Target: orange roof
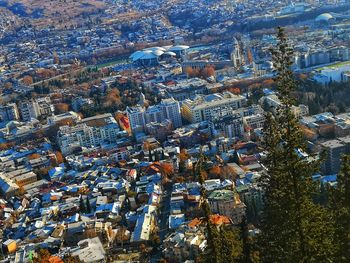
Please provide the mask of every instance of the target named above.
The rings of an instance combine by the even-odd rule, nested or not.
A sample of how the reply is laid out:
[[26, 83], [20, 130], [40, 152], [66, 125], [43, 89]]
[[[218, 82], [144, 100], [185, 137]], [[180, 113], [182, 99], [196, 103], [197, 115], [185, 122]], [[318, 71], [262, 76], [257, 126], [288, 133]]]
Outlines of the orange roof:
[[213, 214], [215, 215], [210, 215], [210, 219], [213, 224], [218, 225], [225, 224], [229, 224], [231, 223], [230, 219], [226, 216], [221, 215], [217, 214]]
[[56, 256], [52, 256], [49, 258], [49, 262], [52, 263], [64, 263], [64, 262], [60, 257]]
[[201, 224], [202, 220], [198, 218], [196, 218], [192, 220], [188, 223], [188, 225], [190, 228], [194, 228]]

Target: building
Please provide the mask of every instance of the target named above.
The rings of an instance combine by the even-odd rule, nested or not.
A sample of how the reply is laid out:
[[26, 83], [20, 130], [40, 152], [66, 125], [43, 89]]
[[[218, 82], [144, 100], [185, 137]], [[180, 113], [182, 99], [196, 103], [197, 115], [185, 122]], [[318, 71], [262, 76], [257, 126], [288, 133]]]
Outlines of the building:
[[210, 208], [213, 213], [217, 213], [221, 215], [224, 215], [228, 217], [232, 220], [234, 224], [238, 224], [242, 222], [242, 220], [245, 215], [246, 206], [240, 199], [238, 194], [231, 190], [215, 190], [208, 196], [208, 200]]
[[37, 175], [33, 172], [29, 172], [15, 177], [13, 180], [16, 184], [20, 187], [33, 183], [37, 181]]
[[199, 78], [189, 78], [191, 79], [187, 79], [179, 81], [178, 81], [173, 85], [171, 85], [166, 87], [166, 91], [168, 95], [178, 101], [181, 101], [197, 95], [200, 94], [208, 94], [209, 92], [208, 90], [209, 84], [207, 81]]
[[343, 142], [339, 140], [330, 140], [321, 144], [322, 148], [326, 151], [326, 159], [323, 165], [322, 164], [322, 169], [325, 174], [334, 174], [338, 173], [341, 167], [341, 159], [343, 154], [346, 154], [346, 144]]
[[145, 120], [144, 111], [145, 113], [145, 108], [140, 106], [136, 106], [134, 107], [127, 107], [126, 110], [127, 116], [129, 120], [130, 127], [133, 132], [142, 131], [143, 131], [146, 123]]
[[16, 104], [14, 103], [9, 103], [9, 104], [1, 106], [0, 109], [0, 115], [1, 121], [8, 121], [19, 120], [19, 112]]
[[237, 68], [241, 67], [243, 64], [243, 58], [241, 54], [240, 47], [239, 43], [235, 37], [233, 37], [233, 48], [231, 54], [231, 60], [233, 64], [234, 67]]
[[170, 99], [163, 99], [160, 104], [160, 106], [162, 109], [166, 118], [171, 121], [173, 126], [175, 129], [181, 127], [182, 125], [181, 110], [179, 102], [173, 98], [168, 98]]
[[0, 192], [1, 196], [5, 198], [9, 198], [13, 196], [18, 192], [19, 188], [20, 187], [16, 184], [4, 174], [2, 173], [0, 173]]
[[183, 58], [186, 54], [186, 50], [189, 49], [189, 46], [181, 45], [175, 45], [177, 46], [154, 47], [146, 48], [142, 50], [139, 50], [135, 52], [129, 57], [132, 61], [134, 63], [139, 65], [148, 66], [154, 66], [159, 64], [159, 62], [167, 58], [172, 57]]
[[94, 103], [95, 102], [91, 99], [89, 98], [77, 97], [73, 99], [72, 100], [72, 107], [74, 111], [78, 112], [80, 109], [85, 108], [93, 107]]
[[73, 111], [69, 111], [61, 114], [51, 116], [47, 118], [47, 122], [50, 126], [51, 125], [66, 123], [75, 123], [81, 119], [80, 115], [77, 113]]
[[320, 69], [315, 71], [315, 74], [313, 78], [316, 81], [324, 85], [326, 85], [332, 82], [343, 82], [348, 81], [347, 73], [350, 71], [350, 63], [348, 62], [340, 62], [342, 63], [335, 64], [331, 66]]
[[202, 252], [206, 248], [207, 244], [206, 238], [203, 232], [200, 230], [184, 229], [183, 231], [179, 231], [172, 233], [166, 237], [163, 243], [164, 247], [163, 254], [166, 259], [170, 261], [171, 260], [177, 262], [184, 262], [189, 259], [194, 259], [198, 257]]
[[172, 98], [168, 99], [163, 99], [160, 104], [151, 106], [147, 108], [141, 106], [131, 107], [127, 107], [126, 110], [132, 132], [143, 132], [149, 130], [145, 127], [151, 123], [164, 123], [167, 119], [171, 122], [173, 130], [182, 126], [181, 112], [179, 102]]
[[256, 129], [263, 128], [265, 123], [265, 115], [261, 114], [254, 114], [249, 116], [243, 117], [243, 122], [246, 129], [251, 129], [255, 130]]
[[99, 146], [104, 143], [111, 143], [115, 142], [119, 137], [123, 136], [123, 132], [120, 131], [119, 126], [115, 120], [110, 113], [106, 113], [108, 114], [99, 115], [92, 117], [83, 119], [74, 126], [60, 126], [57, 137], [59, 145], [63, 154], [68, 154], [72, 152], [75, 148], [80, 147], [88, 147]]
[[100, 237], [94, 237], [94, 238], [82, 240], [78, 242], [78, 246], [79, 248], [73, 251], [71, 255], [74, 257], [78, 257], [80, 262], [88, 262], [92, 263], [96, 262], [104, 262], [106, 253], [104, 249], [104, 247], [99, 238]]
[[36, 119], [41, 116], [46, 117], [53, 115], [54, 111], [54, 107], [52, 103], [51, 102], [50, 97], [44, 97], [42, 98], [35, 99], [23, 101], [22, 100], [19, 104], [19, 110], [23, 121], [29, 121], [33, 118], [34, 119]]
[[240, 114], [236, 114], [234, 115], [228, 115], [221, 117], [215, 118], [210, 122], [212, 130], [214, 135], [220, 133], [222, 133], [225, 137], [232, 138], [239, 138], [243, 136], [244, 132], [243, 119], [241, 115]]
[[147, 123], [146, 126], [146, 130], [148, 134], [154, 137], [158, 140], [160, 141], [164, 141], [168, 135], [170, 135], [173, 129], [173, 126], [171, 121], [167, 119], [161, 122], [155, 122]]
[[222, 116], [224, 112], [236, 110], [246, 105], [246, 97], [239, 95], [235, 95], [230, 92], [225, 92], [223, 93], [218, 93], [207, 95], [200, 95], [196, 96], [193, 100], [188, 99], [184, 101], [182, 105], [182, 114], [184, 118], [188, 121], [192, 123], [198, 123], [204, 121], [211, 120], [215, 116]]

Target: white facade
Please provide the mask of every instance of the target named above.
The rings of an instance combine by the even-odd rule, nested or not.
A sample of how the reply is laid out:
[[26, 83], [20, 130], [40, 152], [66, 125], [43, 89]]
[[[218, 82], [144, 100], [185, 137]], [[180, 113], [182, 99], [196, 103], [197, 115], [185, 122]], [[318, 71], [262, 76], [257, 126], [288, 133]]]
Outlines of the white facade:
[[23, 101], [19, 103], [19, 108], [21, 115], [23, 121], [29, 121], [33, 118], [35, 119], [43, 115], [47, 116], [51, 116], [54, 112], [54, 106], [53, 106], [49, 97], [44, 97], [37, 99], [33, 100]]
[[169, 120], [172, 122], [173, 128], [177, 128], [182, 126], [181, 114], [179, 102], [172, 98], [162, 100], [160, 104], [151, 106], [146, 109], [140, 106], [134, 107], [128, 107], [126, 111], [129, 120], [130, 126], [133, 131], [145, 131], [146, 125], [153, 122], [160, 123], [164, 122], [165, 120]]
[[205, 95], [199, 95], [193, 100], [188, 99], [184, 101], [182, 107], [182, 111], [183, 117], [187, 120], [192, 123], [196, 123], [211, 119], [216, 116], [223, 116], [222, 111], [227, 111], [236, 110], [246, 105], [246, 98], [240, 95], [235, 95], [230, 92], [225, 92], [221, 94], [218, 93], [204, 96]]
[[[60, 127], [58, 134], [58, 142], [60, 147], [63, 154], [68, 154], [76, 147], [89, 147], [98, 146], [105, 142], [111, 143], [115, 141], [118, 137], [120, 130], [118, 125], [116, 121], [111, 114], [106, 114], [84, 119], [77, 124], [77, 125], [73, 127], [65, 126]], [[98, 124], [93, 123], [98, 121]], [[102, 121], [104, 123], [101, 125]]]
[[145, 111], [144, 107], [139, 106], [137, 107], [127, 107], [126, 111], [129, 121], [130, 127], [132, 131], [144, 131], [145, 121], [144, 111]]

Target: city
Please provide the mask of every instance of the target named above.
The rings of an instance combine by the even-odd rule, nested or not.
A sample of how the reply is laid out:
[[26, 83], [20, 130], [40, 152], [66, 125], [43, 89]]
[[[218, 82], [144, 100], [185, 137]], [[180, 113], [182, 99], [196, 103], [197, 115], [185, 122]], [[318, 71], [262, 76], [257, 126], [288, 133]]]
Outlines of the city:
[[264, 262], [350, 262], [350, 4], [348, 0], [270, 1], [261, 0], [169, 1], [120, 0], [42, 1], [5, 0], [0, 2], [0, 254], [0, 262], [71, 262], [187, 262], [239, 262], [243, 263]]

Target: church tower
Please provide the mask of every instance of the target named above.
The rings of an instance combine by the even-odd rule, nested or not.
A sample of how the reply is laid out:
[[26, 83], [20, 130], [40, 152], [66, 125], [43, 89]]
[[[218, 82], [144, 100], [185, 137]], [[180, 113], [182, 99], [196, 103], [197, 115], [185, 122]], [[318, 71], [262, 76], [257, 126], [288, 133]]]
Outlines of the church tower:
[[233, 66], [236, 68], [239, 68], [243, 63], [239, 44], [236, 38], [234, 36], [233, 38], [233, 48], [231, 54], [231, 61], [233, 62]]

